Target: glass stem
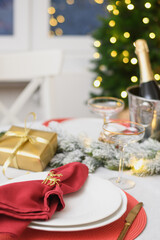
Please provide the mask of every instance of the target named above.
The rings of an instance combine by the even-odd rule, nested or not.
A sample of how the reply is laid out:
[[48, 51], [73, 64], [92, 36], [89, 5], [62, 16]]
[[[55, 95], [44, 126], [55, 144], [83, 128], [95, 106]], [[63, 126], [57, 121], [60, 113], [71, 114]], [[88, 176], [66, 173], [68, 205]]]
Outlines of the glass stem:
[[120, 151], [120, 155], [119, 168], [118, 176], [117, 180], [118, 184], [121, 180], [123, 172], [124, 160], [124, 146], [119, 146]]
[[109, 122], [110, 116], [109, 115], [104, 114], [103, 117], [104, 125], [108, 120]]

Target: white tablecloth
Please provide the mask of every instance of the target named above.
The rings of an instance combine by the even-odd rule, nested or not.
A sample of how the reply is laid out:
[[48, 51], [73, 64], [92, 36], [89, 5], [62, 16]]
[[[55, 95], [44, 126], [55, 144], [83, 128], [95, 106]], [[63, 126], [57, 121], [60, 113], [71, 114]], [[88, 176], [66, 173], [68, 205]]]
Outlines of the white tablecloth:
[[[133, 176], [129, 172], [125, 172], [128, 178], [134, 180], [136, 184], [134, 188], [126, 191], [138, 200], [144, 202], [144, 208], [146, 212], [147, 216], [147, 223], [146, 227], [142, 233], [138, 236], [138, 240], [160, 240], [160, 176], [139, 177]], [[98, 138], [99, 133], [101, 129], [102, 123], [102, 119], [85, 118], [80, 119], [75, 119], [61, 123], [65, 130], [77, 136], [79, 134], [85, 134], [94, 139]], [[101, 167], [102, 168], [97, 169], [94, 174], [99, 176], [99, 177], [107, 179], [114, 176], [117, 176], [117, 172], [106, 169]], [[11, 176], [11, 175], [16, 176], [21, 175], [26, 173], [26, 170], [18, 170], [10, 168], [7, 170], [7, 174]], [[0, 183], [7, 181], [7, 178], [2, 175], [2, 172], [0, 175]]]

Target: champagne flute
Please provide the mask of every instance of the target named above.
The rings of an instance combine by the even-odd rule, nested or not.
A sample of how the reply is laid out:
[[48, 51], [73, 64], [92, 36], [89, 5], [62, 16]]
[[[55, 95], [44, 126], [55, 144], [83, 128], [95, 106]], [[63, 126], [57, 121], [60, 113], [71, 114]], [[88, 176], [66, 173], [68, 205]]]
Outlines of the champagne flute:
[[[99, 115], [103, 117], [103, 124], [109, 120], [111, 116], [122, 111], [124, 108], [124, 101], [120, 99], [113, 97], [109, 97], [103, 96], [101, 97], [95, 97], [88, 100], [88, 105], [91, 110], [92, 111]], [[106, 141], [104, 136], [103, 132], [100, 132], [100, 135], [98, 139], [103, 142], [105, 142]]]
[[124, 150], [127, 146], [128, 144], [139, 141], [143, 138], [145, 131], [144, 125], [133, 122], [125, 120], [121, 121], [122, 120], [110, 120], [103, 124], [103, 132], [106, 139], [109, 142], [117, 145], [119, 149], [121, 154], [119, 162], [119, 168], [118, 177], [117, 177], [112, 178], [109, 180], [119, 187], [123, 189], [129, 189], [135, 186], [135, 182], [126, 178], [121, 177], [123, 173], [124, 157]]

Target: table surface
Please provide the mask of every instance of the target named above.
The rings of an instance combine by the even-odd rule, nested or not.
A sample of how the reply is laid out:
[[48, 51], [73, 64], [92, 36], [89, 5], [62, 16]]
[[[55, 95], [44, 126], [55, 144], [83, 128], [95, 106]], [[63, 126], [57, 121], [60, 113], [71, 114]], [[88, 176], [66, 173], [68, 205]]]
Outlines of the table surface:
[[[125, 191], [135, 197], [139, 201], [143, 202], [144, 206], [147, 216], [147, 223], [146, 227], [142, 233], [137, 237], [137, 240], [160, 240], [160, 229], [159, 225], [160, 211], [159, 203], [160, 205], [160, 176], [156, 176], [139, 177], [131, 175], [130, 171], [125, 171], [125, 175], [130, 179], [134, 180], [136, 184], [134, 188]], [[94, 139], [97, 139], [102, 126], [102, 120], [95, 118], [81, 118], [77, 119], [74, 119], [60, 123], [64, 130], [76, 136], [80, 134], [84, 134]], [[113, 171], [100, 167], [94, 174], [102, 178], [107, 179], [111, 177], [117, 176], [117, 171]], [[7, 168], [7, 175], [12, 176], [22, 175], [27, 172], [24, 170], [19, 170], [12, 168]], [[0, 183], [6, 182], [7, 178], [1, 172], [0, 176]], [[0, 172], [2, 168], [0, 167]]]

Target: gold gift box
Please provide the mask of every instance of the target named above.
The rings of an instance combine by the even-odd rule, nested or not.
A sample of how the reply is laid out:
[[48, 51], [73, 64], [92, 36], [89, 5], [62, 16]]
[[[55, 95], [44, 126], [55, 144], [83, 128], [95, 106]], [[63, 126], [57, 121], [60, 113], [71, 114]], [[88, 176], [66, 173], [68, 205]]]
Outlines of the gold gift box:
[[[34, 139], [40, 139], [45, 141], [40, 141], [36, 140], [36, 141], [32, 143], [28, 140], [18, 148], [15, 158], [11, 159], [11, 163], [10, 163], [9, 167], [15, 167], [15, 161], [18, 166], [19, 169], [23, 169], [37, 172], [42, 171], [43, 171], [55, 153], [57, 148], [57, 134], [53, 132], [49, 132], [38, 130], [30, 129], [28, 135], [30, 137]], [[14, 133], [15, 133], [15, 136], [8, 136], [7, 133], [3, 135], [0, 139], [0, 165], [3, 165], [8, 158], [14, 151], [15, 148], [21, 139], [21, 137], [16, 136], [16, 132], [23, 135], [25, 131], [25, 129], [20, 127], [14, 126], [12, 126], [9, 130], [9, 132]]]

